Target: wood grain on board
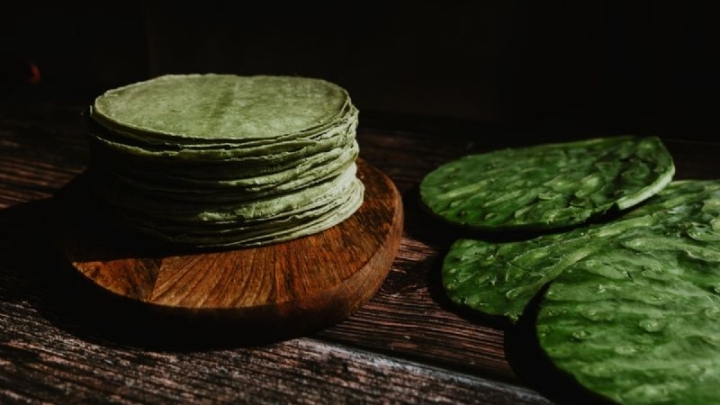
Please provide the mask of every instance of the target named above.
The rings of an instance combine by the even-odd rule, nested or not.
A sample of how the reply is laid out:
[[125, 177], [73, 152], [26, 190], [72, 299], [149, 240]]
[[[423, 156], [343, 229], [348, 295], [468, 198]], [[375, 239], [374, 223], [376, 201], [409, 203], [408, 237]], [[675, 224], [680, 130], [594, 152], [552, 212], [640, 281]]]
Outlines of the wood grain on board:
[[179, 314], [186, 310], [193, 315], [221, 316], [228, 322], [269, 332], [275, 330], [284, 334], [298, 330], [307, 331], [336, 323], [350, 315], [373, 296], [384, 280], [396, 255], [402, 233], [403, 217], [402, 200], [392, 181], [380, 171], [360, 159], [358, 175], [366, 187], [364, 202], [357, 212], [340, 224], [322, 232], [290, 241], [259, 247], [192, 252], [154, 251], [129, 235], [103, 225], [89, 215], [90, 210], [74, 208], [83, 206], [85, 184], [63, 193], [56, 238], [59, 251], [74, 268], [97, 286], [117, 295], [153, 306], [164, 308]]

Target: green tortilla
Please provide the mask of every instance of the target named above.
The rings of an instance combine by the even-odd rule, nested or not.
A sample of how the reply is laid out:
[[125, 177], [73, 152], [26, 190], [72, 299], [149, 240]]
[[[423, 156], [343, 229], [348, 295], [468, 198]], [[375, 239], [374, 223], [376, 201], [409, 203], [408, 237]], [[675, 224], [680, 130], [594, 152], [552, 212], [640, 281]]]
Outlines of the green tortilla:
[[156, 240], [178, 246], [191, 246], [195, 248], [204, 248], [251, 247], [287, 241], [317, 233], [333, 227], [349, 218], [362, 205], [364, 188], [359, 179], [354, 179], [346, 192], [338, 194], [333, 203], [308, 211], [291, 213], [274, 218], [255, 221], [170, 221], [148, 216], [144, 213], [123, 209], [120, 213], [112, 207], [105, 207], [106, 217], [112, 221], [121, 221], [124, 226], [131, 224], [132, 230]]
[[356, 167], [353, 163], [348, 169], [328, 180], [314, 185], [281, 194], [246, 202], [224, 201], [204, 201], [198, 202], [181, 199], [173, 200], [163, 200], [151, 198], [142, 199], [132, 194], [117, 193], [115, 188], [107, 189], [106, 199], [110, 205], [134, 211], [162, 220], [174, 219], [184, 222], [192, 222], [207, 223], [219, 221], [236, 221], [247, 223], [254, 221], [261, 221], [291, 214], [332, 204], [348, 192], [350, 187], [355, 185], [356, 175]]
[[184, 141], [216, 143], [220, 140], [239, 143], [257, 141], [273, 143], [282, 138], [306, 132], [317, 132], [321, 129], [333, 126], [350, 104], [348, 93], [339, 86], [320, 79], [276, 76], [245, 76], [214, 74], [168, 75], [107, 91], [93, 102], [91, 117], [100, 124], [118, 134], [135, 137], [145, 141], [160, 140], [164, 142], [176, 144]]
[[244, 162], [248, 160], [263, 160], [274, 161], [278, 159], [287, 160], [286, 154], [299, 153], [309, 154], [342, 146], [354, 140], [358, 121], [358, 111], [353, 107], [346, 116], [340, 117], [333, 126], [317, 132], [308, 133], [264, 143], [227, 143], [221, 140], [200, 145], [188, 145], [180, 143], [166, 143], [158, 144], [148, 143], [146, 139], [138, 139], [124, 136], [104, 128], [90, 119], [88, 134], [92, 145], [98, 151], [116, 152], [131, 158], [147, 159], [159, 164], [167, 160], [175, 164], [202, 162]]
[[446, 163], [426, 175], [420, 185], [420, 196], [424, 207], [435, 216], [456, 226], [483, 231], [548, 230], [578, 225], [611, 212], [629, 208], [655, 194], [670, 182], [675, 171], [672, 158], [658, 137], [641, 137], [623, 136], [501, 150], [465, 157]]

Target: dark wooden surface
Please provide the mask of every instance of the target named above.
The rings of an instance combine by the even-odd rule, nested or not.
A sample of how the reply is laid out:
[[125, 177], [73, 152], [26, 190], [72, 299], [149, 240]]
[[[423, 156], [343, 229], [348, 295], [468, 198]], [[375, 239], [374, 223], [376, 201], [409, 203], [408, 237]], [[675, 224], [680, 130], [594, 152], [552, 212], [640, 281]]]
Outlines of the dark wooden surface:
[[[62, 263], [49, 247], [45, 231], [54, 211], [56, 193], [85, 170], [88, 156], [79, 114], [84, 104], [58, 99], [25, 98], [0, 102], [0, 403], [98, 403], [137, 404], [172, 403], [335, 403], [562, 404], [591, 403], [589, 398], [549, 367], [535, 349], [531, 325], [510, 326], [455, 309], [444, 297], [439, 280], [439, 261], [454, 236], [427, 217], [417, 205], [417, 185], [423, 175], [440, 163], [465, 154], [521, 144], [556, 140], [563, 135], [512, 131], [496, 127], [439, 121], [364, 119], [360, 132], [361, 157], [387, 174], [401, 193], [405, 209], [404, 234], [388, 276], [373, 299], [345, 320], [324, 330], [286, 339], [256, 342], [243, 339], [257, 332], [251, 329], [233, 330], [228, 324], [186, 325], [207, 332], [190, 341], [177, 331], [178, 323], [112, 302], [103, 301]], [[665, 141], [676, 161], [677, 178], [720, 178], [720, 143], [695, 143], [667, 137]]]

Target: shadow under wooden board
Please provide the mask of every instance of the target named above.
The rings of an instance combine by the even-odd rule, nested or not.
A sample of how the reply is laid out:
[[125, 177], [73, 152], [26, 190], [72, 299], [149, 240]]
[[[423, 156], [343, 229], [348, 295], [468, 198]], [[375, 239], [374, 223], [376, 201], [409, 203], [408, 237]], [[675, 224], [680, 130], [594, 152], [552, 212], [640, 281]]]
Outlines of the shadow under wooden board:
[[366, 186], [363, 205], [353, 216], [336, 226], [320, 233], [281, 243], [260, 247], [206, 251], [174, 252], [153, 247], [117, 230], [101, 225], [89, 215], [86, 200], [87, 180], [80, 179], [57, 195], [58, 221], [52, 226], [51, 241], [63, 260], [93, 285], [125, 301], [175, 316], [210, 317], [253, 332], [283, 336], [295, 335], [331, 325], [344, 319], [370, 299], [377, 291], [387, 275], [397, 252], [402, 235], [403, 213], [402, 200], [394, 184], [383, 172], [364, 161], [358, 160], [358, 176]]

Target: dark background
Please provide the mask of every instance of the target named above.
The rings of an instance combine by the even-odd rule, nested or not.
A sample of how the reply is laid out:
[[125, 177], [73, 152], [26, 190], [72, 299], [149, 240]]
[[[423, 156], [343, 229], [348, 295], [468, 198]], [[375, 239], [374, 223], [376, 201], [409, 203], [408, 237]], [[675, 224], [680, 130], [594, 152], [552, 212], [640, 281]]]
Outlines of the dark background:
[[[0, 5], [0, 91], [12, 97], [42, 94], [89, 99], [106, 89], [166, 73], [216, 72], [220, 73], [301, 75], [325, 78], [346, 87], [363, 115], [395, 114], [555, 129], [581, 135], [609, 132], [649, 133], [687, 139], [716, 140], [720, 65], [717, 61], [719, 16], [715, 7], [704, 2], [527, 2], [511, 1], [401, 2], [385, 1], [381, 7], [345, 2], [332, 5], [260, 6], [242, 2], [141, 3], [132, 1], [86, 5], [60, 3], [48, 6], [30, 2]], [[30, 62], [36, 65], [40, 75], [27, 73]]]

